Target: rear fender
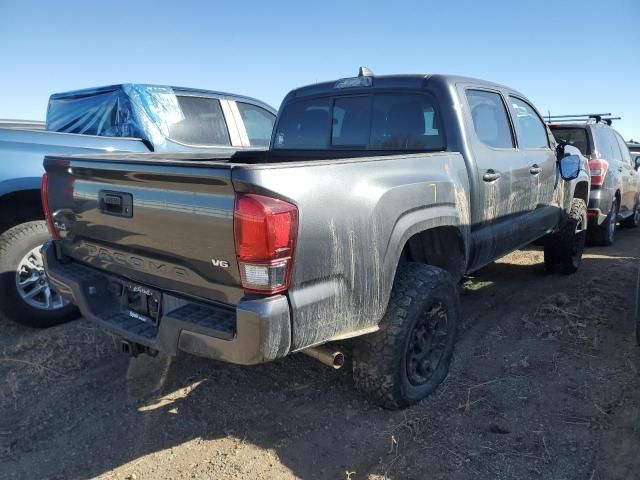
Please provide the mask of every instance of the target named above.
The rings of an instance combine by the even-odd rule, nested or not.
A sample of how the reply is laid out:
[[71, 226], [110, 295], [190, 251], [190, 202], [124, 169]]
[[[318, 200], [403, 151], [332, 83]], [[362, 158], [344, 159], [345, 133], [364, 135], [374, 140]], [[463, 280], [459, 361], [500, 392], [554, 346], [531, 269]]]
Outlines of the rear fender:
[[[385, 269], [392, 284], [404, 248], [410, 238], [417, 234], [439, 227], [454, 227], [458, 230], [463, 246], [463, 268], [466, 269], [469, 256], [470, 234], [470, 227], [468, 221], [464, 222], [460, 217], [460, 213], [452, 206], [439, 206], [421, 210], [409, 212], [400, 218], [396, 224], [390, 239], [388, 252], [385, 256]], [[388, 295], [384, 300], [388, 302]], [[387, 292], [390, 296], [390, 287]]]

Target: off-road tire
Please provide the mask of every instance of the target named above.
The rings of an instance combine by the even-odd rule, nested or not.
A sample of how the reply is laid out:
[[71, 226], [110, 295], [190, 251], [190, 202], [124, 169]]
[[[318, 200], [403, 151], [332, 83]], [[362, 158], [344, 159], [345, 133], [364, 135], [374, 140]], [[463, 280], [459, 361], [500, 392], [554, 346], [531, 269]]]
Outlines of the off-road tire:
[[640, 223], [640, 202], [636, 202], [634, 209], [633, 214], [628, 217], [620, 222], [621, 226], [628, 228], [637, 228]]
[[78, 316], [78, 310], [71, 304], [55, 310], [44, 310], [33, 307], [24, 301], [18, 292], [16, 284], [16, 271], [20, 262], [28, 252], [50, 239], [45, 221], [32, 221], [15, 226], [4, 232], [0, 236], [0, 309], [5, 316], [23, 325], [38, 328], [46, 328], [66, 322]]
[[571, 207], [559, 231], [547, 236], [544, 248], [544, 260], [545, 268], [548, 273], [554, 273], [571, 274], [576, 272], [580, 265], [586, 241], [587, 225], [587, 209], [584, 200], [580, 199], [572, 199]]
[[[450, 274], [444, 270], [436, 267], [415, 263], [402, 263], [398, 268], [386, 313], [381, 321], [379, 331], [356, 339], [353, 346], [353, 372], [355, 384], [367, 397], [385, 408], [392, 409], [403, 408], [421, 400], [433, 392], [446, 377], [453, 353], [457, 330], [459, 313], [458, 290]], [[410, 378], [409, 347], [426, 325], [433, 322], [434, 317], [438, 335], [430, 335], [431, 341], [426, 348], [432, 350], [439, 359], [424, 382], [416, 385]]]
[[604, 221], [599, 225], [595, 225], [589, 230], [590, 244], [602, 246], [609, 246], [613, 244], [615, 240], [615, 235], [618, 212], [618, 203], [617, 198], [614, 197], [610, 211]]

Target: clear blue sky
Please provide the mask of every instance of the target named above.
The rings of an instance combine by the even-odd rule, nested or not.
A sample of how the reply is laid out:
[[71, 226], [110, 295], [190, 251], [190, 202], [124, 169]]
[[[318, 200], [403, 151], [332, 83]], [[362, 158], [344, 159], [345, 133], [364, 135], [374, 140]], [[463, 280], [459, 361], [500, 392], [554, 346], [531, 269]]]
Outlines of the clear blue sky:
[[625, 138], [640, 139], [640, 0], [528, 1], [414, 1], [275, 1], [245, 2], [187, 1], [59, 1], [0, 0], [0, 118], [44, 119], [48, 95], [54, 92], [124, 82], [137, 82], [180, 85], [242, 93], [263, 99], [277, 108], [288, 90], [309, 83], [356, 75], [358, 65], [367, 65], [377, 74], [406, 73], [456, 73], [501, 82], [524, 92], [544, 114], [608, 112], [624, 117], [615, 125]]

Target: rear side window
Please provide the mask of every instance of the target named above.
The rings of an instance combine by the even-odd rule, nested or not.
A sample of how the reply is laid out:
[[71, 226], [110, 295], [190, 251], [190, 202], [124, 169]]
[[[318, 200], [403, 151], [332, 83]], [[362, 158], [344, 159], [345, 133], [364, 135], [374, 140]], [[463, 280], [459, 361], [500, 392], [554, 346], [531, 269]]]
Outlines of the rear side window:
[[632, 164], [631, 157], [629, 150], [626, 144], [619, 134], [616, 132], [612, 131], [613, 134], [617, 141], [619, 148], [621, 152], [622, 161], [625, 163]]
[[251, 146], [268, 146], [270, 142], [273, 128], [275, 120], [275, 116], [267, 110], [252, 104], [237, 102], [237, 106], [244, 123], [249, 140]]
[[611, 130], [607, 127], [595, 126], [591, 128], [595, 138], [595, 147], [602, 159], [609, 161], [621, 161], [621, 156], [620, 149], [617, 144], [617, 142]]
[[467, 90], [466, 94], [471, 113], [475, 131], [479, 139], [488, 146], [495, 148], [514, 148], [514, 142], [508, 118], [507, 111], [501, 96], [493, 92], [477, 90]]
[[526, 149], [546, 148], [549, 146], [548, 142], [547, 131], [542, 121], [533, 107], [521, 99], [509, 96], [518, 130], [519, 146]]
[[169, 130], [168, 137], [180, 143], [197, 146], [212, 146], [216, 145], [225, 146], [230, 146], [230, 139], [225, 119], [218, 99], [205, 97], [183, 96], [176, 96], [181, 112], [181, 118], [167, 126]]
[[337, 149], [354, 148], [384, 150], [441, 150], [445, 148], [444, 136], [439, 124], [438, 114], [430, 97], [424, 94], [373, 94], [304, 100], [287, 105], [281, 115], [275, 136], [274, 149]]
[[566, 142], [567, 144], [578, 148], [583, 155], [590, 155], [591, 153], [587, 130], [585, 128], [573, 127], [557, 127], [553, 126], [551, 129], [555, 139], [559, 142]]

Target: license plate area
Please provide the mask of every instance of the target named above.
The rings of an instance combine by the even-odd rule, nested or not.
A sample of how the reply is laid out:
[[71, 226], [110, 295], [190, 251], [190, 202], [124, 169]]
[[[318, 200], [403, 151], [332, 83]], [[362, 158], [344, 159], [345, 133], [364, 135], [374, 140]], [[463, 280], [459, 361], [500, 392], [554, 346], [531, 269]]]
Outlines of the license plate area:
[[130, 317], [140, 321], [157, 327], [161, 317], [162, 296], [160, 292], [141, 285], [130, 283], [123, 283], [119, 285], [120, 295], [121, 310]]

